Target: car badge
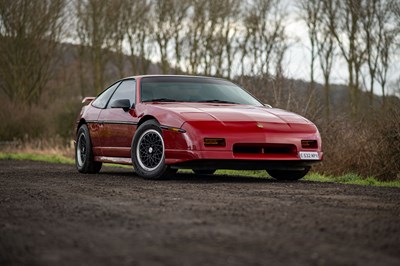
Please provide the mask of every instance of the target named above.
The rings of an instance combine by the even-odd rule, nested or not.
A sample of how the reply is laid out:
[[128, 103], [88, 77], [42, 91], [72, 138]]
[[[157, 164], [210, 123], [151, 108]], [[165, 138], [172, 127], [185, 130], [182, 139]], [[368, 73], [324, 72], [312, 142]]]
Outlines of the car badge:
[[262, 128], [264, 127], [261, 123], [257, 123], [257, 127]]

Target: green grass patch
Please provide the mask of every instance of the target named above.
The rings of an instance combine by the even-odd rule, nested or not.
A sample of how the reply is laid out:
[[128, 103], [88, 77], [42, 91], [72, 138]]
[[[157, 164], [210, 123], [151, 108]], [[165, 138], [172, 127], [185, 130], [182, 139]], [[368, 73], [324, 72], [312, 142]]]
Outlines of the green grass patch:
[[[400, 187], [400, 180], [390, 181], [380, 181], [373, 177], [369, 177], [365, 178], [359, 175], [351, 173], [340, 176], [332, 176], [324, 175], [317, 173], [311, 172], [302, 179], [302, 180], [314, 182], [328, 182], [345, 184], [364, 185], [380, 186], [393, 187]], [[246, 171], [224, 170], [218, 170], [215, 174], [227, 175], [231, 175], [246, 176], [258, 178], [271, 178], [266, 171]]]
[[[373, 177], [369, 177], [365, 178], [353, 173], [346, 174], [341, 176], [334, 176], [324, 175], [312, 172], [306, 176], [301, 180], [316, 182], [327, 182], [347, 184], [362, 185], [382, 186], [391, 187], [400, 187], [400, 180], [388, 181], [380, 181]], [[60, 155], [29, 154], [27, 153], [0, 153], [0, 160], [24, 160], [41, 161], [50, 163], [73, 164], [75, 163], [73, 159]], [[244, 176], [267, 179], [271, 178], [266, 171], [257, 171], [247, 170], [243, 171], [229, 170], [219, 170], [215, 173], [221, 175]], [[128, 165], [106, 164], [107, 166], [127, 168], [132, 168]], [[187, 173], [191, 173], [191, 170], [180, 170], [180, 172]]]
[[[0, 160], [24, 160], [39, 161], [51, 163], [68, 164], [75, 164], [75, 160], [61, 155], [45, 155], [41, 154], [19, 153], [0, 153]], [[132, 168], [132, 166], [128, 165], [124, 165], [107, 163], [104, 165], [112, 167], [128, 168]]]
[[350, 173], [340, 176], [333, 176], [323, 175], [316, 173], [311, 173], [304, 177], [304, 180], [320, 182], [332, 182], [345, 184], [364, 185], [380, 186], [393, 187], [400, 187], [400, 180], [387, 181], [383, 181], [379, 180], [374, 177], [368, 177], [366, 178], [354, 173]]
[[48, 155], [38, 154], [18, 153], [0, 153], [0, 159], [5, 160], [23, 160], [40, 161], [52, 163], [70, 164], [74, 164], [74, 160], [70, 158], [60, 155]]

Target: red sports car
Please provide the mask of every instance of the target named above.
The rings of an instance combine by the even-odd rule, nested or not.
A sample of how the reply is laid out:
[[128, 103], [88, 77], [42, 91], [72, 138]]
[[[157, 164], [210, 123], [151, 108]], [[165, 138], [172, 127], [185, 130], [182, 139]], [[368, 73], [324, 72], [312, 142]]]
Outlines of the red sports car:
[[116, 82], [106, 89], [99, 96], [86, 98], [82, 101], [90, 104], [83, 107], [76, 122], [76, 147], [75, 157], [77, 170], [82, 173], [98, 173], [104, 163], [132, 164], [136, 173], [143, 178], [156, 179], [165, 178], [181, 169], [191, 169], [197, 174], [212, 174], [218, 169], [235, 169], [239, 170], [252, 169], [265, 170], [275, 179], [299, 179], [306, 175], [312, 164], [322, 160], [321, 138], [317, 128], [312, 122], [296, 114], [265, 105], [239, 86], [223, 79], [204, 77], [164, 75], [126, 77]]

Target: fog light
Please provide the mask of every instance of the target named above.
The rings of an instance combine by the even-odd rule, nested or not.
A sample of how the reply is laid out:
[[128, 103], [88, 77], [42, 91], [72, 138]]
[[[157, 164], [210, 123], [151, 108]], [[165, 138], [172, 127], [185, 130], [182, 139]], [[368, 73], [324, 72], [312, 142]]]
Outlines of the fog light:
[[207, 146], [219, 146], [224, 147], [226, 145], [225, 140], [224, 138], [204, 138], [204, 145]]
[[302, 148], [318, 148], [317, 140], [302, 140], [301, 142]]

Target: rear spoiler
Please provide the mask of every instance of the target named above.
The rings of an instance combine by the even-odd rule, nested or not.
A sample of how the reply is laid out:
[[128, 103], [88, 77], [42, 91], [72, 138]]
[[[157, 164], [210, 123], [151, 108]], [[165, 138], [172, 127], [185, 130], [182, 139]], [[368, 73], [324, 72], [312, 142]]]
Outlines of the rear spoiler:
[[82, 103], [84, 104], [88, 104], [94, 100], [96, 98], [94, 97], [85, 97], [84, 99], [83, 97]]

